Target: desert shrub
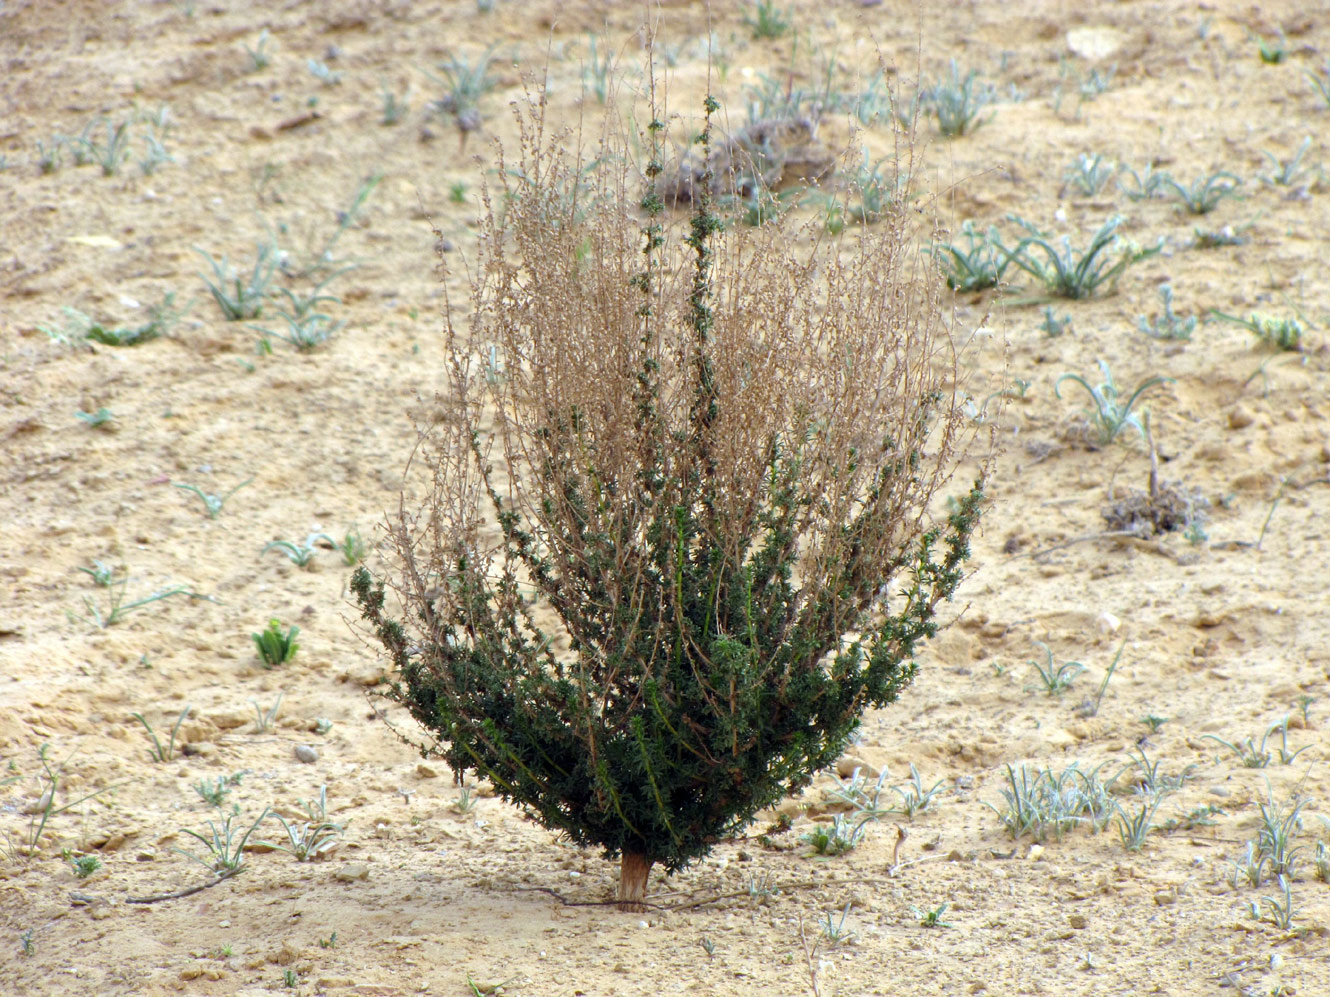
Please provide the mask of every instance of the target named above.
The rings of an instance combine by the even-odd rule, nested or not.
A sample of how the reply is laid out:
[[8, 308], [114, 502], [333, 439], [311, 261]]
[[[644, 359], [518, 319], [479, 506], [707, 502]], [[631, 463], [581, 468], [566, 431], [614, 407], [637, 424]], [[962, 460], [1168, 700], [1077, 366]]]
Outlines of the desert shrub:
[[[665, 126], [651, 121], [652, 163], [634, 176], [624, 134], [608, 124], [597, 147], [582, 153], [572, 134], [547, 131], [539, 99], [522, 116], [520, 164], [500, 162], [485, 207], [469, 337], [447, 322], [448, 387], [419, 431], [398, 514], [389, 525], [386, 578], [358, 569], [352, 584], [364, 616], [392, 660], [389, 693], [432, 737], [420, 746], [460, 772], [473, 769], [539, 824], [621, 860], [620, 901], [628, 909], [643, 902], [650, 868], [681, 869], [837, 759], [865, 709], [894, 702], [915, 676], [914, 652], [938, 627], [935, 609], [958, 586], [983, 497], [979, 482], [938, 522], [927, 511], [967, 450], [960, 377], [944, 322], [945, 288], [912, 208], [887, 206], [880, 224], [827, 237], [817, 216], [800, 232], [791, 218], [759, 229], [721, 226], [705, 182], [687, 220], [670, 218], [654, 188]], [[496, 350], [503, 358], [502, 377], [486, 376]]]

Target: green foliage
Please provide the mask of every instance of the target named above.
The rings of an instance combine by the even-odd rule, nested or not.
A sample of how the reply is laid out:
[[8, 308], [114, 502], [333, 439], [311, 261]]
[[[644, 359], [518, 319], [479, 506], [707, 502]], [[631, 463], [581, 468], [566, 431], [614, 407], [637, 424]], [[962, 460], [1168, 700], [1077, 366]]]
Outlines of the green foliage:
[[312, 567], [313, 559], [319, 548], [317, 541], [322, 540], [335, 547], [335, 542], [324, 533], [310, 533], [303, 543], [289, 540], [278, 540], [266, 543], [261, 553], [266, 553], [272, 549], [276, 549], [285, 554], [290, 562], [298, 567], [307, 568]]
[[977, 233], [972, 222], [967, 220], [961, 224], [961, 232], [967, 243], [963, 246], [952, 243], [942, 243], [928, 250], [935, 256], [941, 256], [948, 286], [958, 291], [967, 292], [982, 290], [998, 286], [1008, 260], [998, 258], [996, 231], [992, 228], [986, 233]]
[[1257, 44], [1258, 54], [1261, 62], [1268, 65], [1273, 65], [1283, 63], [1287, 56], [1287, 38], [1281, 30], [1274, 36], [1269, 38], [1258, 35], [1252, 35]]
[[1159, 188], [1171, 191], [1189, 213], [1199, 215], [1208, 213], [1214, 210], [1223, 198], [1236, 196], [1237, 188], [1242, 185], [1242, 180], [1232, 173], [1221, 171], [1210, 175], [1199, 177], [1189, 185], [1184, 185], [1166, 174], [1160, 175]]
[[842, 814], [836, 814], [830, 823], [819, 824], [799, 839], [813, 848], [815, 854], [833, 857], [848, 853], [861, 843], [866, 833], [866, 824], [875, 818], [871, 815], [862, 817], [856, 822]]
[[132, 346], [153, 340], [167, 333], [170, 329], [188, 310], [189, 304], [179, 309], [174, 305], [175, 296], [174, 292], [168, 293], [160, 304], [149, 307], [149, 321], [141, 325], [119, 328], [94, 320], [87, 315], [73, 308], [62, 308], [67, 320], [63, 328], [37, 326], [54, 341], [67, 345], [84, 345], [90, 341], [109, 346]]
[[1036, 660], [1027, 662], [1034, 667], [1044, 690], [1048, 695], [1058, 695], [1070, 689], [1075, 680], [1086, 669], [1082, 663], [1074, 661], [1065, 662], [1060, 665], [1055, 663], [1053, 653], [1049, 646], [1040, 641], [1034, 641], [1045, 651], [1046, 663], [1042, 664]]
[[301, 801], [307, 820], [288, 820], [280, 814], [272, 814], [282, 827], [285, 835], [285, 841], [272, 843], [273, 847], [293, 855], [298, 862], [314, 861], [330, 853], [340, 842], [346, 826], [327, 819], [326, 785], [321, 787], [318, 799], [310, 802]]
[[152, 742], [151, 757], [155, 762], [169, 762], [174, 758], [176, 737], [180, 727], [190, 712], [192, 706], [186, 705], [177, 718], [172, 728], [167, 745], [163, 747], [153, 727], [145, 718], [142, 713], [132, 713], [131, 717], [138, 720], [144, 727]]
[[944, 920], [945, 911], [950, 906], [950, 902], [944, 902], [935, 908], [926, 910], [914, 909], [921, 927], [930, 928], [944, 928], [953, 927], [952, 923]]
[[1114, 175], [1116, 167], [1099, 154], [1089, 155], [1082, 152], [1064, 174], [1064, 189], [1069, 187], [1082, 196], [1091, 197], [1097, 195]]
[[1301, 350], [1302, 343], [1303, 325], [1297, 318], [1281, 318], [1257, 313], [1253, 313], [1247, 318], [1227, 314], [1211, 308], [1210, 314], [1213, 318], [1229, 322], [1246, 328], [1254, 334], [1260, 344], [1273, 347], [1279, 351], [1294, 352]]
[[[1123, 220], [1121, 216], [1112, 217], [1097, 231], [1084, 251], [1073, 250], [1069, 236], [1062, 237], [1060, 249], [1055, 247], [1041, 231], [1024, 219], [1012, 215], [1008, 218], [1030, 233], [1009, 249], [999, 243], [996, 248], [1005, 258], [1005, 263], [1014, 264], [1038, 280], [1053, 296], [1080, 299], [1094, 296], [1101, 287], [1112, 287], [1127, 267], [1159, 252], [1163, 246], [1162, 239], [1154, 248], [1146, 249], [1125, 243], [1115, 234]], [[1030, 253], [1033, 248], [1043, 252], [1043, 261]]]
[[1133, 428], [1144, 440], [1145, 432], [1141, 414], [1133, 411], [1136, 402], [1148, 389], [1167, 383], [1172, 383], [1174, 379], [1155, 375], [1139, 383], [1125, 400], [1120, 400], [1120, 394], [1107, 363], [1102, 360], [1098, 361], [1104, 380], [1097, 386], [1093, 386], [1082, 376], [1072, 373], [1061, 375], [1055, 383], [1055, 395], [1060, 398], [1060, 385], [1067, 380], [1082, 387], [1089, 396], [1093, 406], [1087, 412], [1088, 423], [1097, 444], [1106, 445], [1115, 441], [1125, 428]]
[[607, 50], [601, 57], [597, 37], [593, 34], [588, 34], [588, 59], [582, 68], [582, 80], [584, 90], [589, 88], [601, 105], [608, 101], [613, 62], [613, 52]]
[[243, 278], [231, 268], [227, 257], [217, 260], [200, 248], [194, 248], [207, 262], [213, 271], [213, 278], [200, 274], [227, 321], [251, 320], [261, 316], [265, 299], [276, 270], [279, 253], [274, 242], [256, 243], [256, 258], [248, 278]]
[[74, 416], [91, 428], [105, 428], [114, 420], [114, 414], [107, 407], [101, 407], [95, 412], [89, 413], [78, 409]]
[[1327, 62], [1320, 73], [1313, 71], [1305, 71], [1306, 76], [1312, 85], [1314, 92], [1320, 97], [1326, 108], [1330, 110], [1330, 62]]
[[792, 26], [791, 16], [792, 8], [779, 9], [775, 0], [754, 0], [751, 12], [744, 14], [743, 23], [750, 28], [754, 40], [773, 40], [784, 36]]
[[23, 835], [18, 850], [10, 843], [11, 857], [36, 855], [40, 846], [42, 837], [51, 818], [123, 785], [119, 783], [83, 795], [57, 806], [56, 800], [64, 775], [65, 767], [73, 756], [73, 752], [54, 765], [48, 755], [50, 743], [43, 743], [38, 750], [38, 758], [43, 771], [37, 778], [38, 798], [26, 831]]
[[464, 56], [455, 55], [437, 64], [443, 78], [433, 77], [448, 87], [444, 96], [433, 104], [433, 108], [439, 112], [452, 115], [459, 130], [465, 133], [479, 129], [481, 122], [479, 103], [480, 99], [495, 86], [497, 81], [488, 73], [493, 61], [494, 46], [490, 46], [473, 62]]
[[241, 784], [245, 772], [241, 771], [227, 776], [218, 776], [211, 780], [204, 778], [194, 784], [193, 788], [199, 796], [206, 804], [220, 809], [224, 806], [232, 789]]
[[94, 562], [97, 567], [90, 573], [98, 586], [104, 588], [106, 597], [104, 605], [89, 596], [82, 596], [84, 613], [66, 612], [70, 622], [82, 622], [102, 630], [118, 623], [129, 613], [174, 596], [183, 595], [193, 598], [203, 598], [186, 586], [176, 585], [158, 591], [142, 598], [126, 602], [127, 589], [130, 579], [127, 573], [117, 579], [113, 574], [107, 575], [101, 572], [100, 562]]
[[[391, 660], [389, 692], [432, 736], [427, 746], [458, 772], [475, 771], [543, 826], [624, 860], [624, 869], [682, 868], [836, 761], [866, 708], [894, 703], [916, 674], [915, 651], [938, 630], [935, 607], [958, 587], [984, 496], [977, 482], [941, 523], [896, 517], [893, 495], [933, 493], [937, 434], [961, 423], [941, 389], [892, 400], [910, 414], [865, 450], [860, 426], [838, 428], [836, 411], [780, 408], [742, 410], [751, 474], [725, 472], [721, 445], [741, 406], [717, 371], [743, 369], [718, 343], [737, 326], [730, 302], [745, 300], [744, 322], [787, 322], [788, 311], [750, 293], [795, 282], [815, 268], [772, 256], [745, 259], [740, 270], [712, 247], [722, 228], [705, 182], [669, 270], [664, 205], [649, 191], [642, 199], [643, 225], [612, 245], [606, 228], [632, 216], [632, 206], [598, 202], [599, 187], [579, 206], [560, 196], [578, 172], [558, 160], [500, 177], [520, 191], [506, 203], [505, 226], [524, 251], [520, 283], [493, 266], [493, 326], [479, 328], [480, 343], [538, 313], [546, 342], [560, 342], [559, 308], [577, 309], [577, 328], [612, 329], [632, 379], [614, 420], [586, 395], [607, 383], [598, 379], [546, 406], [513, 414], [531, 460], [511, 465], [531, 503], [506, 498], [480, 426], [451, 419], [422, 463], [435, 462], [433, 511], [393, 526], [392, 546], [404, 571], [393, 578], [394, 604], [366, 569], [356, 569], [351, 585], [364, 617]], [[915, 352], [871, 311], [858, 306], [841, 324], [862, 331], [865, 352], [889, 342], [906, 357]], [[833, 365], [841, 378], [883, 361], [858, 350], [830, 355], [821, 342], [783, 362]], [[516, 399], [545, 368], [532, 357], [492, 385], [476, 374], [470, 388]], [[625, 310], [589, 317], [566, 299], [573, 272], [603, 306], [636, 289]], [[481, 520], [498, 524], [502, 542], [491, 557], [474, 550]], [[880, 275], [873, 287], [884, 307], [917, 288]], [[859, 256], [865, 273], [886, 274], [886, 251]], [[758, 416], [767, 420], [756, 445], [750, 430]], [[811, 561], [808, 546], [830, 552]], [[846, 407], [864, 399], [847, 391]]]
[[223, 509], [225, 502], [239, 490], [252, 482], [255, 479], [251, 476], [225, 493], [217, 494], [206, 492], [196, 485], [176, 483], [175, 487], [194, 494], [203, 502], [209, 519], [217, 519]]
[[1116, 804], [1109, 795], [1108, 787], [1098, 779], [1098, 768], [1086, 774], [1074, 762], [1058, 773], [1049, 767], [1031, 772], [1023, 763], [1018, 769], [1006, 765], [1007, 786], [1000, 791], [1006, 806], [1002, 810], [985, 801], [985, 805], [991, 808], [1014, 840], [1027, 835], [1042, 842], [1051, 834], [1059, 840], [1069, 830], [1085, 822], [1096, 832], [1104, 829], [1117, 812]]
[[250, 59], [249, 72], [255, 72], [260, 71], [268, 67], [270, 63], [270, 56], [265, 50], [270, 37], [269, 30], [265, 28], [261, 32], [254, 46], [242, 45]]
[[[1154, 171], [1153, 164], [1147, 164], [1143, 171], [1139, 172], [1124, 165], [1120, 169], [1118, 184], [1120, 190], [1132, 201], [1138, 201], [1150, 199], [1160, 195], [1167, 173]], [[1123, 181], [1123, 177], [1128, 177], [1132, 181], [1130, 186]]]
[[279, 693], [271, 707], [265, 710], [253, 698], [249, 701], [254, 709], [256, 717], [256, 733], [261, 734], [269, 733], [275, 721], [284, 693]]
[[1271, 186], [1294, 187], [1304, 172], [1303, 161], [1312, 144], [1311, 136], [1306, 136], [1288, 161], [1281, 160], [1277, 155], [1265, 151], [1261, 153], [1271, 167], [1268, 172], [1260, 175], [1260, 179]]
[[400, 99], [385, 83], [381, 91], [382, 110], [381, 115], [381, 124], [385, 126], [392, 126], [398, 124], [409, 111], [410, 106], [408, 97], [405, 93]]
[[270, 668], [291, 660], [299, 649], [296, 639], [300, 629], [294, 625], [284, 632], [279, 620], [271, 619], [266, 630], [252, 635], [261, 660], [265, 666]]
[[1152, 338], [1167, 341], [1190, 341], [1198, 320], [1195, 315], [1184, 318], [1176, 313], [1173, 308], [1173, 291], [1171, 283], [1160, 286], [1161, 312], [1149, 319], [1143, 315], [1138, 316], [1137, 325], [1141, 332]]
[[228, 815], [220, 825], [214, 821], [207, 821], [208, 834], [204, 834], [190, 829], [182, 829], [184, 833], [200, 841], [206, 850], [203, 856], [183, 849], [173, 848], [176, 852], [198, 863], [222, 878], [228, 877], [240, 871], [244, 863], [244, 850], [250, 838], [271, 812], [266, 806], [257, 819], [242, 831], [242, 825], [237, 823], [238, 814]]
[[955, 60], [951, 59], [947, 75], [919, 93], [919, 106], [924, 112], [932, 114], [936, 119], [940, 133], [949, 138], [962, 136], [983, 124], [987, 119], [979, 120], [984, 108], [995, 102], [996, 97], [991, 84], [978, 84], [978, 71], [972, 69], [962, 76]]

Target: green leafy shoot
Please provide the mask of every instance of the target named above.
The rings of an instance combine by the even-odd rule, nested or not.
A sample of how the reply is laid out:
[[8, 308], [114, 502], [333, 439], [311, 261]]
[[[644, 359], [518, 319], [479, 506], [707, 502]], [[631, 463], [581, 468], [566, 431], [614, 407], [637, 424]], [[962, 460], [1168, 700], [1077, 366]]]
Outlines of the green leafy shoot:
[[335, 540], [323, 533], [310, 533], [303, 543], [287, 540], [278, 540], [267, 543], [264, 547], [262, 553], [266, 554], [269, 550], [276, 549], [285, 554], [292, 564], [304, 568], [312, 567], [314, 556], [319, 548], [318, 541], [322, 540], [331, 546], [336, 547]]
[[1142, 414], [1133, 410], [1137, 402], [1145, 392], [1154, 387], [1173, 382], [1174, 379], [1156, 375], [1141, 381], [1123, 401], [1108, 364], [1100, 359], [1098, 363], [1103, 376], [1103, 382], [1096, 386], [1078, 374], [1068, 373], [1059, 377], [1055, 383], [1055, 395], [1061, 399], [1060, 388], [1062, 383], [1069, 381], [1082, 387], [1091, 400], [1092, 406], [1087, 412], [1088, 424], [1094, 435], [1094, 441], [1101, 446], [1113, 443], [1126, 428], [1134, 429], [1144, 440], [1146, 433], [1142, 420]]
[[221, 512], [226, 501], [239, 490], [252, 482], [255, 478], [252, 476], [223, 494], [215, 494], [206, 492], [196, 485], [175, 483], [176, 488], [193, 493], [203, 502], [209, 519], [217, 519]]
[[199, 247], [194, 248], [212, 268], [212, 278], [200, 273], [208, 289], [227, 321], [239, 321], [256, 319], [262, 315], [264, 302], [275, 274], [280, 252], [272, 242], [256, 243], [256, 259], [247, 278], [232, 270], [227, 256], [218, 261]]
[[191, 710], [191, 705], [186, 705], [178, 716], [171, 730], [167, 745], [163, 747], [153, 727], [140, 712], [130, 714], [132, 718], [138, 720], [144, 727], [152, 742], [151, 757], [155, 762], [170, 762], [175, 756], [175, 744], [178, 731]]
[[1160, 286], [1161, 311], [1150, 318], [1140, 314], [1137, 319], [1137, 327], [1142, 333], [1155, 339], [1169, 341], [1190, 341], [1198, 321], [1197, 316], [1181, 317], [1173, 309], [1174, 293], [1171, 283]]
[[1034, 667], [1044, 691], [1050, 696], [1059, 695], [1071, 688], [1076, 678], [1086, 670], [1082, 663], [1074, 661], [1065, 662], [1060, 665], [1056, 664], [1051, 647], [1040, 641], [1035, 641], [1043, 650], [1046, 656], [1046, 663], [1042, 664], [1035, 659], [1027, 662]]
[[280, 621], [272, 618], [266, 630], [252, 635], [261, 660], [267, 668], [271, 668], [291, 660], [299, 649], [296, 639], [300, 629], [294, 625], [284, 632]]
[[1272, 347], [1279, 351], [1292, 352], [1301, 351], [1304, 327], [1297, 318], [1281, 318], [1255, 313], [1246, 318], [1235, 316], [1211, 308], [1210, 315], [1215, 319], [1222, 320], [1244, 327], [1253, 333], [1261, 345]]
[[[1103, 287], [1112, 287], [1127, 267], [1160, 252], [1163, 247], [1163, 239], [1154, 247], [1147, 250], [1125, 242], [1115, 233], [1124, 220], [1120, 215], [1109, 218], [1094, 235], [1084, 252], [1073, 249], [1069, 237], [1063, 236], [1057, 249], [1042, 232], [1025, 220], [1013, 215], [1007, 216], [1029, 233], [1010, 249], [1000, 244], [995, 247], [1005, 258], [1005, 263], [1014, 264], [1040, 282], [1052, 296], [1083, 300], [1094, 295]], [[1042, 259], [1032, 254], [1037, 248], [1043, 255]]]
[[204, 834], [190, 829], [182, 829], [184, 833], [198, 840], [206, 850], [202, 856], [194, 852], [177, 848], [171, 849], [198, 863], [221, 878], [227, 878], [241, 871], [244, 863], [244, 850], [252, 836], [271, 812], [266, 806], [257, 819], [241, 832], [241, 825], [232, 823], [239, 817], [235, 814], [229, 815], [220, 825], [214, 821], [207, 821], [208, 834]]
[[954, 58], [949, 64], [948, 74], [919, 93], [919, 108], [935, 117], [941, 134], [949, 138], [963, 136], [989, 120], [980, 118], [982, 111], [997, 99], [991, 84], [978, 84], [978, 72], [973, 69], [962, 75]]
[[1160, 187], [1172, 192], [1188, 213], [1198, 215], [1206, 214], [1214, 210], [1224, 198], [1238, 196], [1236, 192], [1243, 182], [1238, 176], [1225, 171], [1220, 171], [1208, 176], [1199, 177], [1189, 185], [1184, 185], [1166, 174], [1161, 176]]
[[993, 228], [986, 233], [977, 233], [972, 222], [967, 220], [961, 224], [961, 233], [967, 242], [963, 246], [956, 243], [941, 243], [928, 250], [935, 257], [941, 257], [948, 287], [963, 292], [978, 291], [996, 287], [999, 283], [1008, 261], [999, 258], [995, 244], [996, 232]]

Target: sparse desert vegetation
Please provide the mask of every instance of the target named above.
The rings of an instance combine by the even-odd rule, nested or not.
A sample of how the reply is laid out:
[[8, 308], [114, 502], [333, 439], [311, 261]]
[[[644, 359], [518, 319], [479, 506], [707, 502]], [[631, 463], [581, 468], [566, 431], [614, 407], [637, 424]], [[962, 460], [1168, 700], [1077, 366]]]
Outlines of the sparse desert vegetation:
[[966, 9], [787, 2], [621, 6], [508, 0], [270, 5], [0, 6], [6, 111], [0, 142], [0, 994], [1051, 994], [1330, 993], [1330, 783], [1325, 704], [1330, 701], [1330, 425], [1327, 140], [1330, 28], [1291, 4], [1203, 8], [981, 3]]

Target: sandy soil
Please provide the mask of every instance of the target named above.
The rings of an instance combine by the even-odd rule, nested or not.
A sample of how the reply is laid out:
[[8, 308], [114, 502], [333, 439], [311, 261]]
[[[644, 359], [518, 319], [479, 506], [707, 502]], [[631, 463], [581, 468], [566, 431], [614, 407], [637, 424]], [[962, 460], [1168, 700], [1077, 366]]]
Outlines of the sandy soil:
[[[1330, 402], [1325, 395], [1330, 199], [1323, 173], [1330, 113], [1304, 75], [1325, 69], [1330, 29], [1290, 2], [1248, 6], [1179, 3], [927, 5], [794, 2], [799, 40], [754, 41], [737, 8], [715, 5], [722, 96], [735, 114], [762, 73], [809, 88], [831, 58], [837, 87], [864, 86], [877, 64], [870, 30], [907, 94], [954, 58], [998, 86], [990, 121], [951, 142], [924, 126], [926, 174], [948, 224], [1000, 225], [1011, 211], [1078, 244], [1115, 212], [1128, 238], [1164, 251], [1128, 269], [1114, 294], [1052, 305], [1072, 326], [1050, 337], [1036, 289], [1013, 269], [1004, 296], [962, 296], [957, 329], [984, 325], [971, 362], [1027, 391], [995, 416], [1004, 455], [957, 623], [928, 649], [919, 681], [896, 709], [870, 715], [843, 765], [941, 784], [928, 811], [871, 823], [857, 850], [825, 859], [799, 839], [835, 811], [832, 774], [785, 808], [793, 830], [727, 843], [685, 874], [651, 883], [656, 909], [630, 916], [610, 907], [616, 867], [536, 828], [478, 786], [468, 810], [447, 772], [398, 742], [366, 697], [382, 666], [348, 626], [347, 566], [326, 548], [302, 571], [265, 543], [373, 529], [394, 500], [411, 443], [413, 398], [442, 384], [433, 222], [447, 240], [450, 294], [461, 300], [489, 138], [513, 138], [506, 104], [549, 53], [556, 114], [576, 114], [589, 32], [636, 71], [636, 4], [369, 2], [10, 2], [0, 17], [0, 831], [0, 994], [470, 994], [501, 983], [510, 994], [1330, 994], [1330, 891], [1312, 862], [1330, 792], [1327, 764]], [[347, 324], [323, 347], [304, 353], [224, 318], [204, 290], [201, 250], [248, 266], [269, 232], [296, 264], [315, 258], [370, 175], [383, 175], [332, 251], [358, 266], [330, 284], [329, 314]], [[1164, 799], [1142, 851], [1127, 851], [1115, 828], [1013, 840], [997, 817], [1009, 765], [1122, 772], [1138, 750], [1185, 784]], [[1175, 379], [1146, 395], [1162, 476], [1212, 503], [1201, 533], [1115, 537], [1102, 512], [1126, 489], [1146, 489], [1150, 457], [1134, 432], [1099, 450], [1078, 441], [1085, 395], [1059, 375], [1096, 376], [1102, 358], [1125, 389], [1153, 373]], [[179, 853], [232, 811], [246, 828], [268, 806], [292, 819], [325, 787], [329, 819], [346, 825], [339, 847], [316, 863], [268, 850], [247, 853], [243, 874], [184, 897], [135, 904], [131, 900], [208, 884], [211, 874]], [[1190, 180], [1224, 169], [1243, 178], [1242, 194], [1197, 217], [1168, 200], [1130, 201], [1113, 183], [1089, 198], [1064, 188], [1064, 171], [1080, 152]], [[1290, 929], [1273, 924], [1277, 882], [1235, 886], [1230, 878], [1269, 802], [1301, 810]], [[1277, 353], [1229, 322], [1201, 323], [1190, 342], [1159, 342], [1136, 330], [1170, 282], [1179, 313], [1302, 316], [1304, 350]], [[499, 85], [480, 102], [484, 127], [464, 144], [451, 116], [430, 112], [439, 60], [493, 46]], [[132, 157], [114, 176], [71, 160], [43, 173], [37, 145], [135, 112]], [[133, 347], [59, 342], [71, 307], [109, 325], [140, 325], [169, 291], [194, 305], [166, 336]], [[696, 92], [705, 73], [708, 15], [702, 3], [668, 2], [660, 15], [680, 94]], [[83, 618], [112, 598], [86, 571], [96, 560], [127, 572], [126, 603], [181, 585], [195, 593], [148, 602], [105, 628]], [[272, 617], [301, 628], [295, 660], [266, 671], [249, 637]], [[1087, 670], [1061, 697], [1036, 688], [1039, 642]], [[1288, 730], [1266, 741], [1270, 765], [1251, 768], [1219, 741], [1261, 740], [1285, 716]], [[1305, 138], [1304, 172], [1284, 187], [1259, 179]], [[45, 746], [60, 787], [36, 849]], [[170, 762], [154, 762], [140, 712], [164, 741], [187, 705]], [[239, 773], [223, 811], [204, 803], [194, 785]], [[153, 128], [172, 160], [146, 176], [138, 164]], [[1284, 30], [1287, 58], [1265, 65], [1254, 37]], [[383, 88], [411, 102], [398, 124], [382, 124]], [[1197, 249], [1195, 229], [1240, 235], [1243, 245]], [[225, 495], [215, 520], [186, 485]], [[1120, 646], [1122, 655], [1094, 716], [1086, 712]], [[266, 28], [269, 66], [255, 71], [250, 54]], [[1165, 826], [1211, 806], [1210, 825]], [[81, 879], [62, 852], [103, 866]], [[106, 408], [114, 418], [97, 428], [75, 416]], [[340, 82], [318, 80], [306, 60], [321, 62]], [[920, 924], [943, 903], [945, 928]]]

